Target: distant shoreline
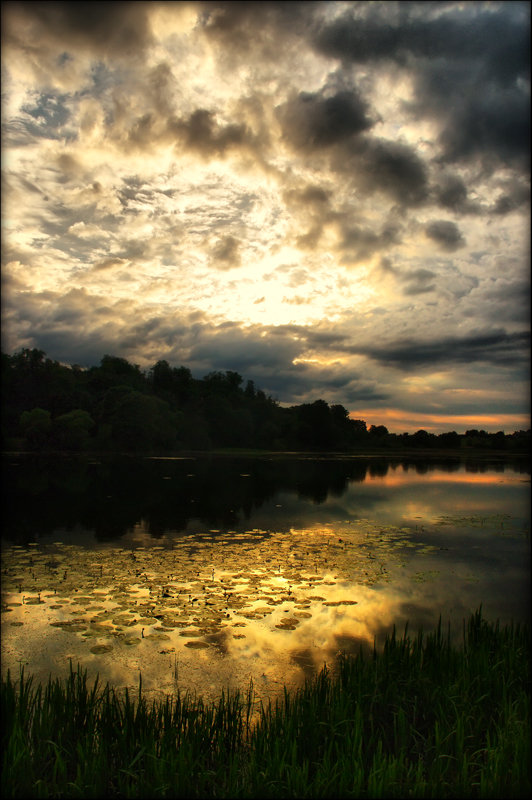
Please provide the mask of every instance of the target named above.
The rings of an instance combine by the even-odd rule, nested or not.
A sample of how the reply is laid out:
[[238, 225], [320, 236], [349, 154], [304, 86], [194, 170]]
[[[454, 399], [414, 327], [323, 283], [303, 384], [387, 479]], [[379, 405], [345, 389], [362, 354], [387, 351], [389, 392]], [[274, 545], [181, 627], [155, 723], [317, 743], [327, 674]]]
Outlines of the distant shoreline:
[[452, 458], [458, 460], [474, 457], [487, 459], [498, 458], [509, 460], [517, 458], [530, 460], [531, 454], [527, 452], [468, 448], [455, 450], [451, 449], [425, 449], [417, 448], [391, 449], [387, 448], [357, 451], [286, 451], [237, 448], [214, 448], [210, 450], [184, 450], [168, 452], [98, 451], [34, 450], [3, 450], [0, 454], [17, 456], [28, 455], [58, 455], [96, 457], [116, 456], [154, 458], [182, 458], [218, 456], [233, 457], [274, 457], [345, 458], [379, 458], [398, 459], [406, 457], [427, 459]]

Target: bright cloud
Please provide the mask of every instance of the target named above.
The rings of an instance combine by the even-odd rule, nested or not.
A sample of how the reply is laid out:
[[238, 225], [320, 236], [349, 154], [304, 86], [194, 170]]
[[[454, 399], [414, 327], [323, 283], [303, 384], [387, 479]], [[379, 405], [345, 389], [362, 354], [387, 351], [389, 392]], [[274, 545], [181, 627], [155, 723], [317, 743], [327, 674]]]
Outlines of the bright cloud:
[[525, 428], [529, 412], [530, 8], [528, 3], [300, 3], [150, 2], [98, 4], [8, 2], [3, 4], [3, 348], [39, 347], [61, 362], [95, 364], [108, 352], [148, 367], [160, 358], [190, 367], [198, 378], [214, 369], [235, 369], [287, 405], [318, 399], [346, 405], [354, 417], [395, 429]]

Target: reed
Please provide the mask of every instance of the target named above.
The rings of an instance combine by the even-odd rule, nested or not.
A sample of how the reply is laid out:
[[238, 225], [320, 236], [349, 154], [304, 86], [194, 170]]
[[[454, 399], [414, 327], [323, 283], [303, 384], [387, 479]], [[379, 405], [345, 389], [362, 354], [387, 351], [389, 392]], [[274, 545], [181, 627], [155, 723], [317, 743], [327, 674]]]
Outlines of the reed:
[[181, 691], [163, 701], [147, 703], [140, 686], [134, 697], [98, 683], [89, 687], [86, 673], [78, 666], [65, 681], [55, 680], [35, 687], [23, 669], [15, 682], [9, 672], [2, 682], [2, 797], [246, 798], [453, 797], [529, 797], [531, 788], [530, 737], [530, 626], [492, 624], [482, 619], [481, 607], [464, 626], [462, 647], [453, 647], [439, 625], [431, 635], [390, 635], [382, 652], [341, 659], [334, 673], [326, 669], [293, 694], [287, 691], [275, 703], [255, 703], [252, 684], [245, 693], [225, 694], [211, 703]]

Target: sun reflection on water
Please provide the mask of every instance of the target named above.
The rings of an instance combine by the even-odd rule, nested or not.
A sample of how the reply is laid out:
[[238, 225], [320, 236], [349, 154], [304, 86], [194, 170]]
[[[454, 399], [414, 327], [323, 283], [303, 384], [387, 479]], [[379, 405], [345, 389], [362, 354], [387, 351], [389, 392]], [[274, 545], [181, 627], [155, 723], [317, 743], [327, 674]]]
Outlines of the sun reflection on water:
[[419, 605], [429, 583], [443, 605], [448, 604], [445, 567], [431, 561], [429, 570], [415, 572], [409, 565], [413, 557], [435, 559], [442, 548], [416, 540], [413, 529], [362, 522], [320, 526], [283, 533], [261, 530], [181, 536], [170, 547], [148, 546], [145, 537], [139, 535], [135, 549], [109, 548], [97, 551], [60, 543], [11, 548], [2, 554], [2, 670], [16, 674], [22, 663], [40, 680], [67, 674], [69, 659], [118, 688], [137, 686], [140, 673], [146, 695], [165, 695], [181, 688], [213, 699], [224, 689], [247, 689], [251, 679], [257, 698], [276, 697], [282, 686], [296, 686], [342, 652], [358, 653], [359, 648], [372, 649], [375, 638], [399, 619], [406, 600]]

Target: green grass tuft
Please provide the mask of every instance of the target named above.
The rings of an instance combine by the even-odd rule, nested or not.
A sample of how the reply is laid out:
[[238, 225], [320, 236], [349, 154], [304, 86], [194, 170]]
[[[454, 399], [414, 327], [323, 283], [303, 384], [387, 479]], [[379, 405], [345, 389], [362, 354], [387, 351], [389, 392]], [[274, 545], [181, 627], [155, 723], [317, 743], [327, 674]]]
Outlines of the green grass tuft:
[[341, 659], [334, 674], [325, 667], [316, 679], [273, 703], [261, 704], [257, 717], [252, 684], [246, 694], [225, 694], [209, 705], [195, 696], [181, 694], [148, 704], [140, 689], [135, 699], [98, 683], [89, 688], [87, 674], [78, 667], [66, 680], [35, 686], [23, 669], [15, 682], [9, 672], [2, 682], [2, 798], [64, 797], [83, 798], [234, 798], [529, 797], [531, 788], [530, 739], [530, 631], [528, 626], [491, 624], [482, 619], [481, 607], [464, 626], [463, 646], [455, 648], [439, 626], [430, 636], [388, 636], [383, 653]]

